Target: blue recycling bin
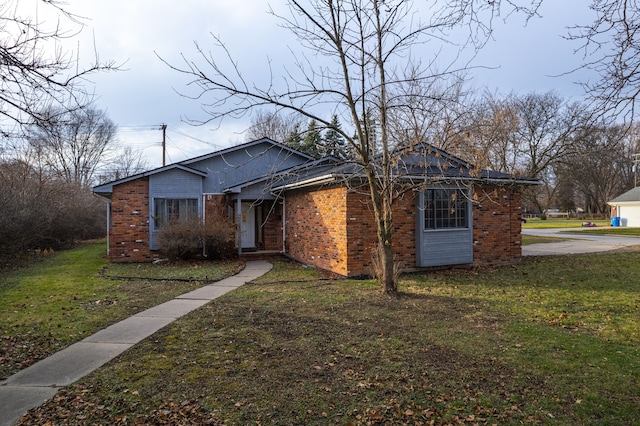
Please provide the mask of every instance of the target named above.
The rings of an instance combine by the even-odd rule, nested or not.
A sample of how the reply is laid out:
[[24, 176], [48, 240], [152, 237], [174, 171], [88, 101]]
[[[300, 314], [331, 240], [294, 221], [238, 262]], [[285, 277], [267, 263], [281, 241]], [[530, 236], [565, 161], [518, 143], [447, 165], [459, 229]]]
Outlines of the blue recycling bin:
[[620, 219], [622, 219], [618, 216], [614, 216], [616, 217], [611, 217], [611, 226], [614, 227], [620, 227]]

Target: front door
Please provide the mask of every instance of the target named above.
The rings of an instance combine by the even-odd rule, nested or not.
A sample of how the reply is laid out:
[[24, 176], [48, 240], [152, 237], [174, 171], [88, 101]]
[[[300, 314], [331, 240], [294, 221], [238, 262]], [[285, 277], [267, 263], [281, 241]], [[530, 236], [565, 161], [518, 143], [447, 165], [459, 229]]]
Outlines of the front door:
[[240, 233], [241, 231], [240, 242], [241, 248], [256, 248], [256, 228], [255, 209], [252, 202], [241, 202], [241, 212]]

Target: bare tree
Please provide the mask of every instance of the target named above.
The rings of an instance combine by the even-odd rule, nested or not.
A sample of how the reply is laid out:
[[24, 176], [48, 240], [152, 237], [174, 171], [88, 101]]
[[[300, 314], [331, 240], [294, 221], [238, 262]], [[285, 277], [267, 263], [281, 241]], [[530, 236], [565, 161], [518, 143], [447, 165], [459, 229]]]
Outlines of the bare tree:
[[283, 113], [271, 112], [262, 109], [254, 112], [251, 118], [251, 124], [246, 133], [246, 137], [247, 141], [255, 140], [266, 137], [278, 142], [282, 142], [286, 140], [292, 132], [296, 131], [296, 128], [302, 126], [304, 121], [302, 117], [298, 115], [290, 115], [285, 118]]
[[458, 154], [466, 122], [469, 118], [468, 94], [464, 88], [465, 79], [464, 75], [440, 75], [434, 72], [437, 77], [429, 80], [420, 79], [417, 75], [399, 84], [391, 100], [389, 111], [389, 119], [391, 138], [395, 140], [412, 141], [417, 144], [428, 141], [433, 145], [454, 154]]
[[572, 150], [572, 141], [578, 131], [585, 126], [589, 117], [583, 105], [576, 103], [570, 103], [554, 92], [548, 92], [542, 94], [532, 93], [519, 96], [515, 98], [515, 104], [517, 109], [519, 124], [516, 136], [518, 148], [524, 155], [525, 161], [522, 165], [523, 171], [527, 176], [536, 177], [551, 164]]
[[64, 181], [78, 184], [84, 187], [88, 187], [93, 183], [98, 167], [108, 153], [113, 150], [112, 144], [117, 128], [104, 111], [91, 108], [83, 108], [72, 111], [60, 111], [53, 109], [41, 114], [42, 119], [37, 120], [30, 128], [28, 138], [30, 145], [38, 150], [49, 169]]
[[561, 160], [560, 169], [556, 174], [560, 179], [571, 182], [576, 193], [583, 201], [583, 206], [586, 212], [603, 214], [608, 212], [607, 202], [625, 190], [623, 177], [631, 170], [631, 158], [625, 156], [626, 128], [622, 126], [593, 126], [586, 127], [575, 139], [574, 143], [575, 149], [568, 155]]
[[523, 174], [521, 163], [519, 144], [516, 136], [519, 130], [520, 122], [517, 105], [513, 95], [502, 97], [492, 94], [486, 94], [471, 106], [471, 117], [466, 129], [469, 147], [468, 151], [472, 156], [474, 164], [481, 165], [501, 172], [515, 174]]
[[543, 94], [533, 93], [521, 95], [512, 94], [501, 98], [494, 95], [486, 96], [474, 106], [474, 117], [468, 128], [470, 143], [477, 162], [503, 172], [535, 178], [543, 182], [542, 186], [529, 188], [523, 195], [532, 207], [541, 212], [547, 208], [556, 191], [557, 177], [554, 172], [556, 165], [577, 148], [575, 141], [589, 125], [591, 118], [589, 110], [579, 103], [571, 103], [552, 91]]
[[38, 248], [42, 249], [67, 247], [76, 241], [102, 236], [106, 212], [101, 201], [92, 195], [91, 191], [76, 184], [62, 181], [45, 173], [30, 162], [15, 159], [7, 161], [0, 160], [0, 212], [0, 256], [19, 257], [25, 250]]
[[637, 103], [639, 99], [640, 87], [640, 9], [636, 1], [622, 0], [592, 0], [590, 7], [595, 13], [596, 17], [592, 23], [585, 25], [578, 25], [571, 28], [567, 38], [581, 43], [579, 51], [583, 52], [584, 62], [581, 68], [585, 68], [596, 73], [600, 79], [581, 83], [597, 106], [601, 115], [609, 115], [631, 119], [635, 117]]
[[[313, 59], [303, 53], [295, 57], [295, 69], [286, 68], [283, 72], [285, 83], [281, 90], [273, 81], [263, 88], [245, 80], [237, 63], [219, 38], [213, 37], [218, 53], [209, 52], [196, 43], [196, 58], [185, 57], [182, 65], [168, 64], [171, 68], [193, 78], [190, 86], [199, 89], [191, 97], [201, 100], [208, 116], [205, 120], [195, 120], [194, 124], [216, 122], [226, 117], [239, 117], [252, 109], [267, 106], [299, 113], [326, 129], [331, 127], [330, 117], [335, 113], [349, 128], [337, 129], [349, 146], [365, 176], [376, 222], [381, 285], [384, 292], [393, 293], [397, 290], [394, 274], [392, 204], [398, 194], [394, 171], [394, 156], [412, 142], [394, 138], [390, 127], [391, 109], [403, 107], [393, 102], [393, 97], [400, 92], [399, 87], [409, 80], [428, 82], [459, 72], [467, 63], [457, 67], [450, 62], [441, 67], [445, 72], [434, 72], [430, 66], [420, 67], [412, 58], [412, 48], [420, 43], [444, 41], [448, 30], [462, 26], [470, 27], [468, 44], [482, 45], [491, 31], [491, 19], [500, 13], [503, 7], [511, 11], [522, 10], [531, 15], [535, 14], [539, 0], [519, 2], [515, 0], [456, 0], [427, 6], [430, 14], [425, 22], [418, 19], [412, 2], [405, 0], [327, 0], [314, 1], [288, 0], [288, 15], [274, 15], [281, 19], [282, 26], [291, 31], [306, 52], [313, 55]], [[436, 52], [431, 61], [436, 62]]]
[[90, 98], [90, 94], [83, 85], [86, 76], [97, 71], [116, 69], [113, 63], [101, 63], [96, 53], [93, 63], [82, 69], [78, 56], [62, 49], [63, 42], [75, 36], [78, 31], [64, 30], [62, 22], [78, 28], [81, 24], [76, 17], [65, 11], [62, 7], [65, 3], [55, 0], [39, 0], [35, 6], [57, 14], [57, 22], [43, 22], [24, 12], [25, 6], [17, 0], [0, 2], [0, 134], [8, 135], [16, 128], [34, 121], [42, 121], [47, 118], [41, 114], [53, 108], [57, 111], [74, 110], [86, 104]]
[[137, 174], [149, 169], [149, 165], [141, 150], [134, 150], [131, 146], [127, 146], [120, 150], [114, 150], [111, 154], [111, 158], [105, 158], [103, 163], [98, 165], [96, 173], [98, 184], [104, 183], [130, 176]]

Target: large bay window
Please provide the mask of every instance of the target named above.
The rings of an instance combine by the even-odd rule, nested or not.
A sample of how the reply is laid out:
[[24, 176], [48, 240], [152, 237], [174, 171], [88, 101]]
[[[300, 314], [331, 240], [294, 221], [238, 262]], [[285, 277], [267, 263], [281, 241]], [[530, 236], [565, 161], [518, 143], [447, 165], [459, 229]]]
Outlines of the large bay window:
[[425, 230], [434, 230], [460, 228], [469, 228], [468, 198], [465, 191], [457, 188], [440, 188], [438, 189], [427, 189], [425, 193], [424, 214], [424, 226]]

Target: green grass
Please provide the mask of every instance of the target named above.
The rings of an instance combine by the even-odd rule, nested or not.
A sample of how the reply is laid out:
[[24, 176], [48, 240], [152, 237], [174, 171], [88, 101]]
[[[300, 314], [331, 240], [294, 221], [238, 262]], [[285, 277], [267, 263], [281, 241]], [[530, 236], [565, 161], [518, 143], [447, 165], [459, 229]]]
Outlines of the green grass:
[[220, 298], [177, 321], [81, 381], [60, 392], [54, 400], [30, 413], [24, 424], [67, 422], [71, 424], [112, 423], [125, 418], [131, 423], [158, 424], [358, 424], [580, 424], [615, 425], [640, 423], [640, 292], [638, 251], [524, 259], [519, 264], [506, 267], [409, 275], [402, 278], [399, 297], [384, 297], [373, 280], [325, 280], [317, 271], [279, 262], [271, 273]]
[[634, 236], [640, 236], [640, 228], [619, 227], [606, 228], [604, 229], [593, 228], [585, 229], [581, 232], [593, 234], [604, 235]]
[[528, 219], [527, 222], [522, 224], [522, 229], [534, 229], [557, 228], [582, 228], [582, 222], [591, 222], [595, 223], [597, 227], [610, 226], [611, 224], [610, 220], [606, 219], [598, 220], [561, 219], [549, 219], [543, 220], [537, 218], [533, 219]]
[[[211, 264], [210, 268], [198, 264], [183, 264], [178, 267], [165, 265], [109, 265], [105, 255], [105, 242], [101, 241], [86, 244], [76, 249], [58, 252], [26, 268], [10, 271], [0, 272], [0, 368], [1, 379], [107, 326], [136, 313], [203, 285], [203, 281], [174, 281], [174, 277], [207, 277], [211, 281], [233, 274], [240, 268], [235, 262]], [[113, 271], [124, 276], [135, 276], [139, 278], [113, 280], [104, 277], [104, 270], [108, 274]], [[165, 273], [168, 280], [158, 280]]]
[[538, 244], [543, 243], [550, 243], [564, 241], [570, 238], [549, 237], [543, 236], [538, 236], [522, 234], [521, 239], [522, 237], [522, 245]]

